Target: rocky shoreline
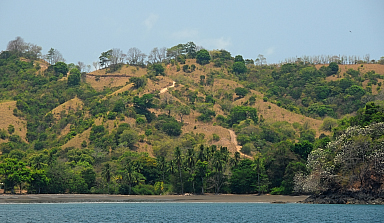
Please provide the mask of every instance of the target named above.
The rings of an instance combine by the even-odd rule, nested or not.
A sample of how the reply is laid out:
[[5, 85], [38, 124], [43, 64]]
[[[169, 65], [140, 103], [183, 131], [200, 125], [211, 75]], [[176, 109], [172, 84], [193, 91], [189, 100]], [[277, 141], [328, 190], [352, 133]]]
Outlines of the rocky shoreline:
[[300, 203], [321, 204], [379, 204], [384, 205], [384, 193], [376, 193], [360, 191], [352, 192], [354, 191], [338, 192], [332, 192], [328, 191], [321, 194], [316, 195], [312, 195], [310, 196]]

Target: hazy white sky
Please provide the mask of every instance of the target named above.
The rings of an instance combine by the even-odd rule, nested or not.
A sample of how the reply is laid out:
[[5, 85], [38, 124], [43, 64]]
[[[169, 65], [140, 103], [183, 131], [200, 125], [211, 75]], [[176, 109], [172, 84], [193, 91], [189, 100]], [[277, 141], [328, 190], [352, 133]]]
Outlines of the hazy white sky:
[[277, 63], [287, 58], [305, 55], [354, 55], [363, 56], [370, 53], [371, 59], [378, 59], [384, 55], [384, 0], [329, 0], [251, 1], [213, 1], [205, 0], [183, 1], [137, 1], [129, 1], [47, 0], [14, 0], [10, 1], [0, 0], [0, 50], [5, 50], [8, 42], [20, 35], [25, 41], [42, 46], [44, 55], [52, 47], [60, 51], [68, 63], [82, 61], [88, 64], [97, 61], [101, 53], [112, 48], [119, 48], [126, 52], [132, 47], [137, 47], [147, 54], [155, 47], [169, 47], [191, 41], [207, 49], [226, 49], [234, 56], [240, 53], [244, 58], [255, 59], [258, 54], [263, 54], [269, 63]]

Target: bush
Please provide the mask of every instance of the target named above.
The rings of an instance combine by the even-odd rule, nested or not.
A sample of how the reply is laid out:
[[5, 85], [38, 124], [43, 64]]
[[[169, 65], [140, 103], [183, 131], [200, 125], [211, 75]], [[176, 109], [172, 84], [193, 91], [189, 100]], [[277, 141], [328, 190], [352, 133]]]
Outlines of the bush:
[[132, 188], [133, 193], [139, 195], [153, 195], [155, 194], [155, 190], [153, 186], [152, 185], [144, 184], [140, 184], [135, 186]]
[[220, 139], [220, 138], [217, 134], [213, 134], [212, 137], [213, 141], [219, 141]]
[[115, 112], [109, 112], [107, 116], [108, 119], [111, 120], [115, 120], [117, 115], [117, 113]]
[[242, 145], [241, 152], [245, 154], [250, 155], [252, 150], [255, 150], [255, 145], [254, 147], [253, 143], [246, 143], [243, 147]]
[[268, 101], [268, 98], [267, 97], [263, 97], [263, 101], [266, 102]]
[[196, 55], [196, 62], [201, 65], [203, 65], [208, 64], [211, 58], [208, 51], [204, 49], [203, 49], [199, 51], [198, 51]]
[[152, 135], [152, 129], [146, 129], [145, 132], [146, 137], [147, 136]]
[[9, 134], [13, 134], [15, 131], [15, 127], [13, 125], [9, 125], [8, 128], [8, 132]]

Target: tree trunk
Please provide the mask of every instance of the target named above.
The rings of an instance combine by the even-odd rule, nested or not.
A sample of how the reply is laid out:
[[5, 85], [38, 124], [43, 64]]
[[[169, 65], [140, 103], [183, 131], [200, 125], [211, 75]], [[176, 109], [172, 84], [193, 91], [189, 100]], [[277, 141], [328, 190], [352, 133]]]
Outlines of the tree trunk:
[[179, 172], [181, 184], [181, 194], [185, 194], [183, 192], [183, 184], [181, 170], [180, 165], [179, 168]]
[[202, 192], [203, 195], [204, 193], [204, 178], [203, 177], [201, 178], [202, 184], [202, 188], [201, 186]]

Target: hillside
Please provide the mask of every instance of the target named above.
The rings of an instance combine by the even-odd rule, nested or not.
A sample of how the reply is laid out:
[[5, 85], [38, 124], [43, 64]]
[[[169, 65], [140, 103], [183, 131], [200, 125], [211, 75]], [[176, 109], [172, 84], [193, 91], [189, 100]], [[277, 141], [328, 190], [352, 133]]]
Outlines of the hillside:
[[[187, 51], [156, 62], [138, 63], [113, 63], [111, 55], [99, 64], [104, 68], [88, 73], [82, 71], [81, 65], [67, 64], [61, 61], [51, 64], [43, 60], [26, 56], [19, 58], [15, 52], [4, 51], [0, 55], [0, 101], [0, 128], [1, 132], [0, 151], [0, 164], [13, 165], [18, 162], [27, 169], [24, 173], [37, 174], [41, 182], [26, 180], [21, 183], [32, 193], [43, 190], [44, 193], [118, 193], [122, 194], [199, 193], [244, 193], [269, 192], [275, 194], [291, 194], [294, 189], [294, 177], [299, 173], [309, 173], [306, 164], [313, 151], [326, 149], [327, 145], [350, 126], [361, 125], [362, 114], [375, 114], [367, 124], [381, 121], [382, 83], [384, 79], [384, 65], [378, 64], [343, 65], [334, 62], [324, 65], [305, 64], [300, 62], [276, 65], [258, 64], [239, 55], [232, 57], [228, 51], [208, 51], [203, 49], [197, 52]], [[8, 190], [13, 191], [15, 182], [7, 181]], [[101, 53], [108, 56], [111, 51]]]

